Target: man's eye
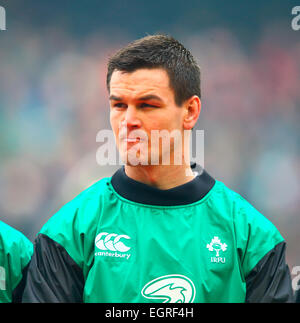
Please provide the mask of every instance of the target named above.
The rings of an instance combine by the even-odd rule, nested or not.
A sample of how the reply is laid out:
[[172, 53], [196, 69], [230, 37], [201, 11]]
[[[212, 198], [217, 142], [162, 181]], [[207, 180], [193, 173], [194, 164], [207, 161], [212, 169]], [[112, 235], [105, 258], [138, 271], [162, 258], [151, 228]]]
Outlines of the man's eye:
[[158, 106], [151, 104], [146, 103], [142, 103], [141, 102], [140, 107], [145, 108], [143, 107], [148, 107], [157, 108]]
[[127, 106], [123, 103], [116, 103], [112, 106], [114, 107], [119, 108], [126, 108]]

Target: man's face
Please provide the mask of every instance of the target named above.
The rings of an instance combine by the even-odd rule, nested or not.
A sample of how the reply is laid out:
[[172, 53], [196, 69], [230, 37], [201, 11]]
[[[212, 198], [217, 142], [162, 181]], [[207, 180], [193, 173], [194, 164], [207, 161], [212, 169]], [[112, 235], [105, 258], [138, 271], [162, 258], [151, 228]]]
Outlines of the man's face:
[[[114, 71], [111, 77], [110, 86], [110, 121], [116, 140], [117, 145], [122, 159], [127, 165], [148, 164], [161, 164], [163, 158], [169, 156], [171, 164], [174, 157], [174, 139], [172, 133], [174, 130], [183, 136], [183, 128], [184, 109], [175, 105], [174, 92], [169, 85], [169, 78], [167, 72], [163, 69], [158, 68], [156, 69], [139, 69], [130, 73], [118, 71]], [[161, 138], [157, 140], [159, 131], [162, 137], [170, 135], [170, 140], [171, 144]]]

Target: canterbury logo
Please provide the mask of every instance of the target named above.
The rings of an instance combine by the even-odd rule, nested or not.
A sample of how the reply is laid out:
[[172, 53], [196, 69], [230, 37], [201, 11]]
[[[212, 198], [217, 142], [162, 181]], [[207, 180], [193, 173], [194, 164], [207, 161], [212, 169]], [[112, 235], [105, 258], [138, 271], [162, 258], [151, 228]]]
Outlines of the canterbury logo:
[[101, 250], [106, 250], [122, 252], [126, 252], [132, 248], [127, 246], [121, 241], [119, 240], [124, 239], [131, 239], [129, 236], [125, 235], [119, 235], [115, 233], [100, 232], [97, 236], [96, 235], [95, 242], [96, 246]]

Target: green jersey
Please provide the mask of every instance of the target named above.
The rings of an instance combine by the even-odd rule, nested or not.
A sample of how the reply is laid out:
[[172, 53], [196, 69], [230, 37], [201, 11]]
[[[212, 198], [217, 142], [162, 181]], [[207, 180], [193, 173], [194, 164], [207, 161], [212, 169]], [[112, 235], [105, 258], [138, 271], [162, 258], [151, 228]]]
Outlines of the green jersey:
[[[289, 273], [284, 260], [284, 240], [273, 224], [239, 195], [226, 187], [223, 183], [215, 180], [204, 171], [190, 182], [169, 190], [160, 190], [133, 180], [126, 175], [124, 169], [120, 169], [110, 178], [102, 179], [67, 204], [45, 224], [36, 239], [36, 251], [30, 266], [28, 283], [25, 291], [24, 302], [69, 302], [142, 303], [149, 302], [160, 303], [165, 302], [178, 303], [207, 302], [284, 301], [289, 300], [292, 294]], [[265, 287], [270, 284], [270, 267], [273, 271], [272, 288]], [[260, 282], [258, 287], [259, 278], [266, 275], [264, 283]]]
[[19, 302], [21, 299], [25, 281], [25, 273], [33, 252], [33, 248], [32, 244], [23, 234], [4, 223], [0, 220], [0, 303]]

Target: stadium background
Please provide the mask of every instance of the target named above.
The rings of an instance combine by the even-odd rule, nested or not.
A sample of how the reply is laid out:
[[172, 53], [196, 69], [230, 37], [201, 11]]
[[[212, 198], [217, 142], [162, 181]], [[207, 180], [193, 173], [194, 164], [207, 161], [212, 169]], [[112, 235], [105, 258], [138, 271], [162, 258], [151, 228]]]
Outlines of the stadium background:
[[287, 258], [290, 269], [300, 265], [299, 167], [300, 53], [300, 32], [291, 29], [291, 10], [300, 1], [229, 1], [163, 0], [63, 1], [10, 0], [0, 2], [6, 10], [7, 30], [0, 32], [0, 219], [21, 231], [32, 240], [45, 221], [64, 204], [98, 179], [112, 174], [119, 166], [99, 166], [96, 162], [96, 152], [100, 145], [96, 140], [97, 131], [109, 128], [109, 112], [105, 81], [107, 57], [118, 48], [137, 38], [157, 32], [170, 33], [190, 49], [202, 68], [202, 110], [197, 128], [205, 131], [205, 167], [209, 173], [243, 196], [276, 225], [288, 242]]

